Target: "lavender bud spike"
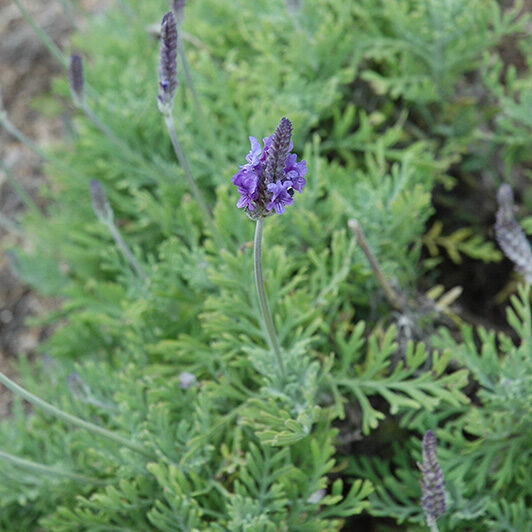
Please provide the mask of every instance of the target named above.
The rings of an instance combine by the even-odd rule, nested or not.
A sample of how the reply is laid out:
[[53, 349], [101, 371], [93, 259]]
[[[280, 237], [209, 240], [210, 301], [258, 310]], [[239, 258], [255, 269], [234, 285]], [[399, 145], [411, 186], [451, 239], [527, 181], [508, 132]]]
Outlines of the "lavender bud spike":
[[159, 71], [159, 83], [158, 102], [159, 110], [165, 115], [170, 114], [178, 84], [177, 73], [177, 30], [175, 18], [172, 12], [167, 12], [162, 19], [161, 28], [160, 56]]
[[272, 183], [277, 179], [283, 175], [286, 161], [291, 148], [292, 126], [291, 121], [284, 117], [280, 121], [271, 139], [271, 143], [265, 163], [265, 183]]
[[422, 443], [422, 463], [417, 464], [422, 473], [422, 477], [420, 481], [422, 492], [421, 504], [426, 516], [427, 525], [430, 527], [435, 524], [436, 520], [446, 511], [446, 507], [443, 475], [437, 459], [437, 441], [433, 432], [429, 430], [425, 433]]
[[114, 214], [105, 192], [102, 186], [98, 180], [92, 180], [90, 184], [90, 193], [94, 211], [99, 221], [105, 224], [113, 223]]
[[77, 54], [71, 54], [68, 72], [69, 83], [72, 97], [75, 105], [79, 107], [79, 106], [83, 105], [85, 99], [84, 84], [84, 74], [82, 57]]
[[505, 255], [515, 264], [517, 271], [523, 275], [528, 283], [532, 285], [532, 252], [530, 244], [524, 232], [518, 223], [515, 218], [515, 209], [512, 188], [507, 184], [503, 184], [497, 193], [497, 197], [499, 208], [496, 214], [495, 234], [498, 242]]

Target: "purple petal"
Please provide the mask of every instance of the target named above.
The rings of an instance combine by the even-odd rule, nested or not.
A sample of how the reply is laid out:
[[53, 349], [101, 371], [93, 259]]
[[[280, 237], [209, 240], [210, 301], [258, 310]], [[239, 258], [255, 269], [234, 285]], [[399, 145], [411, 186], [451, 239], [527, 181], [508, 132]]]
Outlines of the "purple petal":
[[251, 149], [246, 158], [247, 161], [250, 165], [255, 166], [259, 164], [259, 157], [261, 153], [261, 147], [259, 141], [254, 137], [250, 136], [249, 138], [251, 146]]

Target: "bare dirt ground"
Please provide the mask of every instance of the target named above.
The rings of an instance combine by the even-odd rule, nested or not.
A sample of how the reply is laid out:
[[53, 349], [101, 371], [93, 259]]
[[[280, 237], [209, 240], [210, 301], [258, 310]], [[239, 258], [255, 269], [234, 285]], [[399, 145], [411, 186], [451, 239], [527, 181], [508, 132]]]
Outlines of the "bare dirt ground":
[[[3, 105], [11, 122], [25, 135], [39, 146], [51, 145], [64, 135], [64, 125], [59, 117], [46, 117], [36, 108], [35, 101], [38, 97], [49, 92], [53, 78], [62, 73], [62, 68], [50, 54], [12, 0], [0, 0], [0, 83]], [[40, 314], [54, 303], [38, 296], [26, 286], [21, 284], [10, 270], [5, 251], [15, 244], [25, 245], [25, 237], [5, 228], [5, 224], [0, 223], [0, 370], [12, 376], [9, 360], [18, 355], [31, 357], [36, 346], [46, 335], [46, 331], [39, 327], [30, 327], [27, 322], [29, 318]], [[73, 3], [81, 11], [69, 12], [62, 2], [55, 0], [21, 0], [22, 4], [32, 16], [39, 27], [44, 30], [61, 49], [74, 29], [72, 19], [82, 23], [84, 13], [102, 9], [107, 2], [100, 0], [85, 0]], [[0, 159], [20, 185], [41, 208], [46, 208], [39, 199], [39, 189], [46, 185], [41, 169], [41, 161], [38, 155], [7, 133], [0, 124]], [[24, 204], [7, 179], [5, 173], [0, 168], [0, 218], [16, 222], [24, 210]], [[10, 394], [0, 386], [0, 418], [7, 414]]]

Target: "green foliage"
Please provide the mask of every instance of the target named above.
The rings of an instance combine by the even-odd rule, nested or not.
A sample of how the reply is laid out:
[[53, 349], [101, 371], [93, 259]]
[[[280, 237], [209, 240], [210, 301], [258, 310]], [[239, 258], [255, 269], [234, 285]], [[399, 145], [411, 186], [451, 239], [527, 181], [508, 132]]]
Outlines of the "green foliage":
[[[16, 380], [46, 401], [81, 418], [103, 426], [147, 449], [148, 457], [33, 410], [29, 415], [16, 400], [11, 418], [0, 423], [0, 450], [90, 479], [81, 483], [71, 475], [42, 475], [11, 462], [0, 468], [0, 526], [1, 530], [91, 531], [319, 531], [356, 527], [358, 514], [396, 520], [405, 530], [423, 529], [417, 468], [421, 436], [427, 428], [437, 429], [450, 509], [443, 522], [454, 530], [522, 530], [530, 520], [530, 397], [532, 393], [530, 293], [522, 290], [507, 315], [513, 336], [463, 325], [460, 332], [435, 312], [389, 310], [364, 255], [346, 228], [350, 217], [359, 220], [386, 279], [414, 302], [417, 288], [433, 281], [444, 251], [458, 265], [463, 256], [486, 262], [501, 259], [475, 212], [457, 212], [458, 227], [436, 219], [434, 196], [463, 179], [481, 187], [491, 167], [487, 155], [499, 154], [509, 171], [526, 164], [530, 74], [509, 69], [504, 78], [498, 46], [506, 35], [518, 40], [527, 18], [492, 1], [332, 0], [307, 1], [291, 17], [283, 1], [209, 0], [187, 3], [183, 37], [202, 112], [182, 78], [174, 107], [178, 135], [194, 175], [210, 207], [224, 245], [212, 238], [175, 159], [156, 101], [158, 44], [145, 25], [159, 21], [168, 4], [162, 1], [121, 2], [93, 20], [72, 45], [85, 53], [89, 104], [120, 141], [105, 136], [85, 115], [75, 116], [72, 140], [53, 149], [62, 166], [50, 165], [46, 223], [29, 215], [24, 223], [32, 245], [13, 252], [13, 268], [33, 289], [61, 298], [61, 308], [37, 319], [55, 326], [34, 366], [21, 359]], [[263, 263], [266, 287], [286, 369], [284, 377], [267, 343], [253, 281], [253, 225], [239, 209], [230, 180], [249, 149], [247, 137], [269, 135], [284, 114], [294, 122], [294, 149], [308, 161], [306, 190], [285, 214], [265, 220]], [[91, 208], [89, 180], [98, 178], [107, 192], [120, 231], [147, 277], [137, 276]], [[56, 80], [54, 103], [69, 95], [65, 78]], [[194, 374], [195, 381], [184, 385], [182, 372]]]
[[[457, 343], [445, 328], [433, 342], [441, 349], [448, 351], [456, 361], [468, 369], [477, 389], [474, 405], [444, 411], [439, 408], [436, 417], [441, 428], [437, 434], [441, 442], [439, 461], [442, 467], [449, 499], [448, 517], [443, 518], [453, 530], [526, 530], [529, 523], [529, 501], [531, 496], [532, 476], [530, 470], [532, 428], [530, 398], [532, 394], [532, 312], [530, 305], [530, 289], [521, 288], [518, 296], [512, 296], [512, 308], [508, 308], [508, 320], [520, 340], [516, 346], [509, 336], [478, 328], [476, 338], [472, 327], [464, 326], [462, 333], [464, 342]], [[417, 499], [416, 476], [412, 461], [413, 453], [406, 452], [396, 444], [392, 459], [387, 461], [370, 457], [354, 457], [349, 472], [371, 481], [376, 488], [370, 508], [377, 515], [394, 515], [398, 520], [423, 519]], [[403, 423], [403, 428], [414, 428], [413, 418]], [[419, 447], [419, 441], [413, 441], [414, 446]]]

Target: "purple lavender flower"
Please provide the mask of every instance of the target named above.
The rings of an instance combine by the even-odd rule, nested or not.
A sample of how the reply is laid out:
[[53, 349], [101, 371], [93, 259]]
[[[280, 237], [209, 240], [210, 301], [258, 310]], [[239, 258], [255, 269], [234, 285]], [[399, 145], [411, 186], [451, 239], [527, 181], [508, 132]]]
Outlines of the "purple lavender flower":
[[255, 209], [253, 203], [257, 198], [258, 194], [257, 188], [258, 182], [257, 176], [253, 173], [249, 172], [240, 175], [237, 181], [235, 181], [238, 191], [241, 195], [237, 204], [238, 209], [246, 207], [251, 211]]
[[267, 185], [267, 189], [271, 194], [271, 201], [267, 204], [266, 209], [269, 211], [274, 210], [278, 214], [283, 214], [285, 210], [285, 205], [289, 205], [293, 204], [293, 198], [292, 181], [289, 180], [282, 182], [278, 180], [274, 183], [270, 183]]
[[499, 206], [496, 216], [495, 232], [497, 240], [504, 253], [515, 265], [518, 272], [523, 275], [528, 283], [532, 285], [532, 250], [529, 242], [524, 232], [515, 218], [515, 210], [513, 194], [511, 187], [507, 184], [503, 184], [500, 188], [497, 194], [497, 198]]
[[249, 137], [251, 149], [246, 158], [247, 164], [241, 166], [238, 172], [233, 176], [231, 181], [237, 187], [240, 197], [236, 207], [244, 208], [249, 217], [255, 220], [269, 216], [274, 213], [283, 214], [286, 206], [292, 204], [294, 191], [302, 192], [306, 182], [304, 178], [307, 172], [307, 166], [304, 160], [297, 162], [297, 155], [291, 152], [293, 146], [291, 138], [292, 134], [292, 123], [286, 118], [282, 118], [273, 135], [263, 139], [263, 149], [255, 137]]
[[425, 433], [422, 443], [422, 463], [417, 464], [422, 473], [422, 478], [420, 481], [422, 492], [422, 507], [425, 513], [428, 527], [433, 525], [440, 516], [446, 511], [446, 507], [443, 474], [441, 469], [437, 460], [437, 441], [433, 432], [429, 430]]
[[160, 57], [159, 72], [159, 81], [158, 104], [160, 111], [164, 114], [170, 114], [173, 104], [173, 100], [178, 86], [177, 71], [177, 29], [175, 19], [172, 12], [167, 12], [162, 19], [161, 28]]
[[288, 179], [292, 180], [292, 188], [302, 194], [302, 190], [306, 183], [306, 181], [303, 176], [307, 173], [306, 161], [303, 160], [297, 163], [297, 155], [292, 153], [288, 155], [285, 168], [285, 171]]
[[84, 79], [83, 62], [81, 56], [77, 54], [71, 54], [68, 72], [69, 84], [73, 100], [76, 106], [82, 105], [85, 97], [84, 92]]

